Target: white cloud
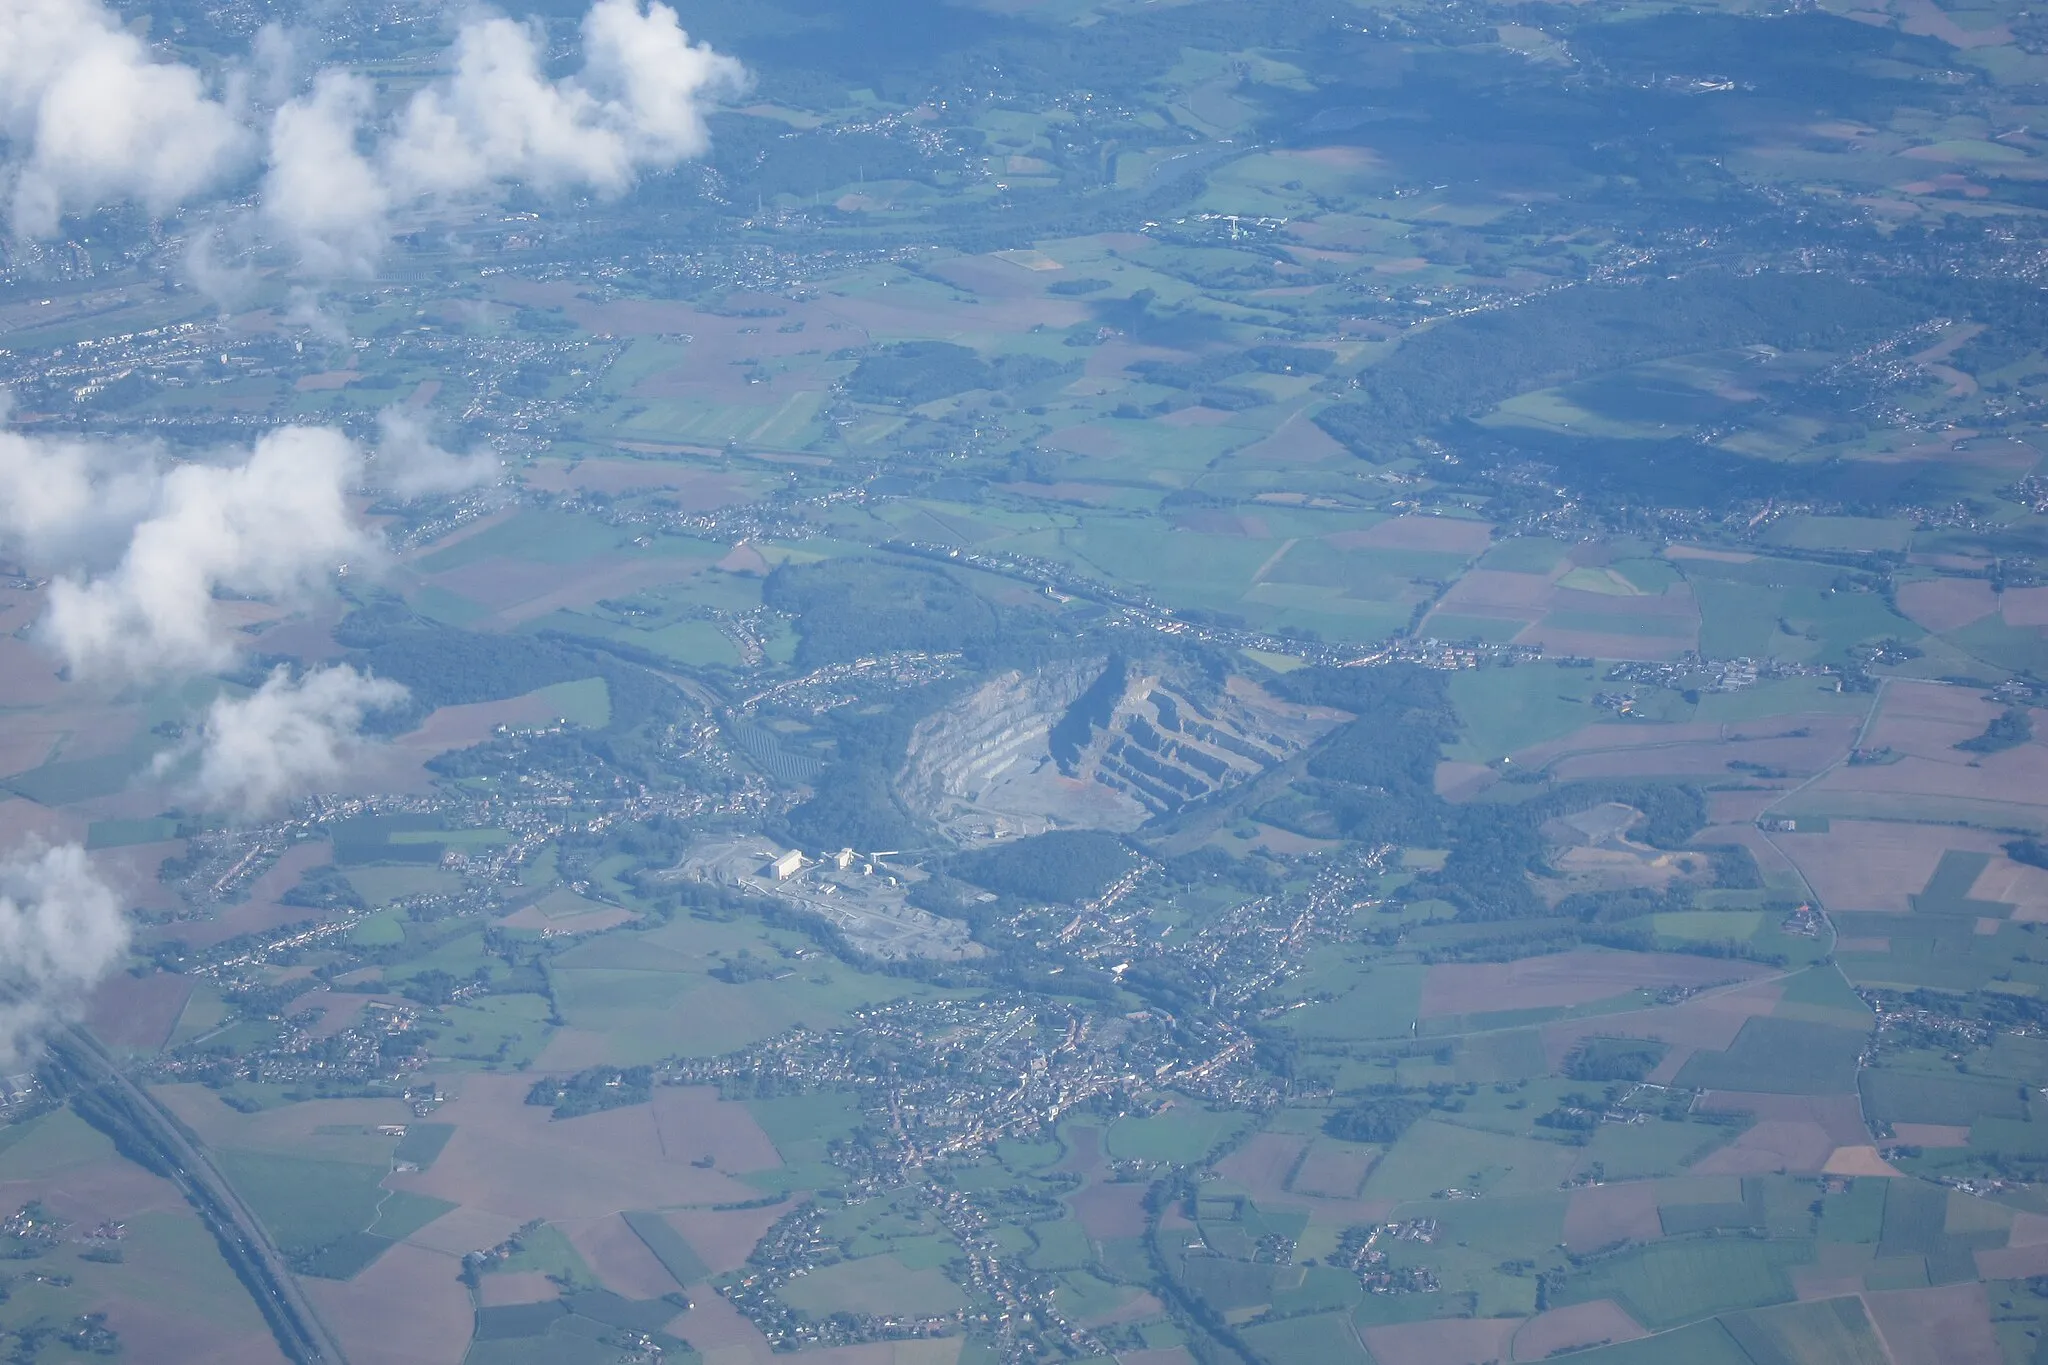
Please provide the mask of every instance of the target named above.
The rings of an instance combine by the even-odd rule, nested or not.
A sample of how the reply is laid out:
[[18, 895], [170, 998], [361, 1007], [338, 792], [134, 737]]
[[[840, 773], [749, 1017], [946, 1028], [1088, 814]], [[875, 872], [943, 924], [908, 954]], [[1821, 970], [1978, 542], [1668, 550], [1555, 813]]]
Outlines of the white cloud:
[[741, 63], [714, 52], [707, 44], [691, 45], [672, 8], [656, 2], [644, 8], [635, 0], [597, 0], [583, 22], [584, 85], [602, 101], [604, 123], [619, 134], [629, 155], [640, 166], [667, 167], [704, 154], [710, 142], [703, 111], [709, 101], [739, 94], [750, 80]]
[[[161, 461], [156, 448], [64, 437], [33, 437], [0, 427], [0, 551], [36, 572], [112, 561], [134, 527], [153, 508], [161, 480]], [[0, 393], [0, 424], [5, 422], [11, 402]]]
[[309, 45], [317, 40], [317, 35], [309, 29], [289, 29], [274, 21], [260, 26], [251, 43], [249, 76], [257, 99], [267, 107], [276, 107], [290, 98], [296, 81], [309, 70]]
[[471, 197], [500, 182], [523, 179], [547, 191], [583, 183], [614, 194], [631, 182], [632, 164], [615, 128], [607, 126], [597, 100], [576, 81], [550, 82], [541, 74], [540, 36], [529, 26], [499, 15], [465, 22], [452, 48], [453, 74], [420, 90], [400, 112], [394, 132], [379, 149], [384, 166], [399, 196]]
[[[191, 66], [159, 59], [99, 0], [0, 0], [0, 189], [15, 231], [32, 237], [55, 233], [63, 213], [134, 199], [155, 213], [197, 207], [260, 156], [263, 171], [258, 218], [266, 235], [297, 252], [301, 272], [320, 279], [366, 274], [388, 246], [394, 216], [486, 202], [506, 185], [523, 182], [547, 193], [581, 190], [614, 197], [644, 171], [668, 168], [707, 149], [707, 105], [745, 87], [741, 64], [687, 38], [672, 8], [655, 0], [596, 0], [582, 24], [583, 65], [573, 76], [548, 80], [544, 38], [538, 27], [486, 11], [463, 21], [447, 57], [449, 70], [381, 118], [371, 82], [343, 69], [320, 71], [302, 95], [287, 97], [306, 62], [299, 36], [271, 24], [258, 33], [247, 59], [228, 68], [223, 93]], [[203, 250], [190, 263], [195, 284], [219, 283]]]
[[234, 241], [238, 221], [229, 215], [212, 214], [189, 236], [184, 254], [179, 263], [186, 280], [216, 305], [224, 315], [247, 307], [255, 300], [261, 275], [253, 262], [241, 258], [245, 253], [237, 248], [249, 245]]
[[345, 435], [329, 429], [285, 427], [263, 437], [245, 459], [230, 465], [183, 464], [163, 472], [150, 514], [136, 525], [118, 562], [105, 572], [67, 574], [52, 582], [41, 636], [77, 674], [141, 679], [227, 666], [235, 653], [213, 605], [219, 591], [276, 600], [317, 592], [338, 564], [376, 558], [378, 545], [354, 518], [346, 496], [360, 481], [363, 454]]
[[0, 860], [0, 1063], [19, 1064], [43, 1032], [78, 1012], [87, 993], [119, 962], [127, 946], [129, 929], [115, 893], [94, 871], [81, 846], [73, 844], [47, 848], [33, 844]]
[[425, 422], [403, 408], [391, 407], [379, 413], [380, 441], [369, 474], [369, 485], [404, 498], [459, 492], [495, 483], [502, 473], [498, 458], [486, 450], [458, 456], [434, 443]]
[[453, 71], [417, 91], [383, 128], [371, 130], [371, 90], [360, 78], [333, 71], [321, 76], [307, 95], [282, 105], [273, 119], [262, 205], [266, 222], [300, 251], [302, 269], [317, 276], [367, 272], [387, 242], [394, 213], [484, 200], [504, 185], [519, 181], [549, 193], [582, 188], [610, 197], [626, 190], [642, 170], [669, 168], [706, 150], [705, 104], [743, 88], [746, 78], [741, 64], [687, 39], [671, 7], [639, 0], [597, 0], [583, 24], [584, 66], [579, 74], [551, 82], [542, 73], [544, 50], [538, 30], [500, 15], [485, 15], [463, 23], [450, 54]]
[[212, 94], [200, 74], [188, 65], [160, 61], [97, 0], [0, 0], [0, 137], [12, 145], [8, 215], [16, 232], [37, 237], [55, 232], [62, 214], [133, 198], [162, 213], [216, 187], [245, 163], [255, 141], [226, 102]]
[[360, 674], [346, 665], [313, 670], [295, 681], [285, 667], [277, 668], [257, 691], [243, 698], [218, 697], [209, 709], [199, 737], [199, 763], [192, 784], [196, 794], [211, 807], [253, 817], [275, 812], [294, 796], [336, 781], [354, 764], [366, 744], [358, 732], [367, 713], [401, 705], [410, 694], [401, 684]]
[[[28, 436], [0, 428], [0, 551], [54, 576], [39, 635], [79, 676], [152, 681], [231, 665], [237, 653], [215, 598], [221, 592], [284, 599], [316, 592], [338, 562], [376, 562], [382, 546], [356, 519], [348, 500], [366, 472], [363, 451], [339, 431], [286, 427], [265, 437], [236, 462], [173, 465], [156, 446]], [[216, 805], [252, 814], [272, 808], [308, 783], [333, 780], [362, 747], [357, 732], [365, 713], [404, 700], [404, 688], [339, 668], [315, 671], [297, 682], [278, 672], [250, 697], [214, 703], [197, 746], [197, 790]], [[416, 420], [394, 413], [386, 421], [383, 451], [395, 487], [451, 489], [497, 472], [490, 457], [457, 457], [433, 446]], [[0, 1027], [6, 1020], [4, 963], [0, 963]]]
[[366, 273], [379, 257], [387, 237], [391, 196], [380, 173], [358, 148], [362, 126], [373, 108], [374, 92], [365, 80], [348, 72], [331, 71], [318, 76], [309, 94], [280, 106], [272, 120], [269, 137], [269, 167], [262, 191], [262, 214], [268, 227], [296, 247], [304, 270], [322, 276]]

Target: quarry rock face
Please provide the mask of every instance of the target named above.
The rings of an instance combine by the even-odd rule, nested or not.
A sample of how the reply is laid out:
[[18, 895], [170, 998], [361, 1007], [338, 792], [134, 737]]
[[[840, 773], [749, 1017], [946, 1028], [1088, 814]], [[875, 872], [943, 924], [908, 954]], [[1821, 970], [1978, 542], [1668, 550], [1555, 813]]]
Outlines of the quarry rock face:
[[988, 842], [1065, 827], [1128, 830], [1257, 776], [1302, 749], [1335, 723], [1336, 714], [1282, 704], [1244, 679], [1232, 677], [1223, 684], [1178, 662], [1107, 657], [1004, 673], [920, 724], [913, 734], [896, 788], [908, 808], [962, 843]]
[[912, 812], [966, 842], [1028, 835], [1079, 821], [1057, 819], [1058, 791], [1013, 791], [999, 798], [997, 788], [1015, 788], [1050, 764], [1050, 736], [1053, 727], [1105, 669], [1104, 659], [1056, 663], [1027, 673], [1015, 670], [1000, 674], [915, 727], [897, 783], [898, 794]]

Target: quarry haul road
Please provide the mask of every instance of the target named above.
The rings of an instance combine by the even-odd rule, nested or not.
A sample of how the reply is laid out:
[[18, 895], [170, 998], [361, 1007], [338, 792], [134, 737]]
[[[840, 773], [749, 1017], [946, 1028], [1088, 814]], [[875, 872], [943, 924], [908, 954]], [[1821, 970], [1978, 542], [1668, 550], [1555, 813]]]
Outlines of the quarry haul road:
[[147, 1091], [130, 1080], [88, 1032], [76, 1027], [55, 1034], [48, 1043], [50, 1057], [105, 1108], [96, 1118], [119, 1129], [110, 1133], [122, 1153], [172, 1179], [214, 1234], [230, 1264], [253, 1294], [285, 1355], [299, 1365], [346, 1365], [344, 1354], [301, 1291], [287, 1263], [258, 1220], [196, 1141]]

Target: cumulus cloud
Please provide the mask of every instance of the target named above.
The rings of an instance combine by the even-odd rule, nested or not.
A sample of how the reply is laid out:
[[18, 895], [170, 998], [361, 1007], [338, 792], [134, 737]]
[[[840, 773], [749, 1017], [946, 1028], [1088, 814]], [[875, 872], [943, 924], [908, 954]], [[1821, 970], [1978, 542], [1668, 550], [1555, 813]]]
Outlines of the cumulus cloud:
[[370, 486], [406, 498], [461, 492], [496, 482], [502, 473], [497, 457], [485, 450], [459, 456], [433, 442], [427, 424], [415, 414], [394, 406], [379, 413], [380, 441], [368, 475]]
[[244, 165], [256, 141], [225, 100], [214, 94], [196, 69], [159, 60], [97, 0], [0, 0], [0, 134], [14, 149], [5, 192], [15, 232], [38, 237], [56, 231], [61, 214], [125, 200], [141, 200], [153, 213], [166, 211], [214, 188]]
[[296, 81], [309, 69], [311, 54], [308, 47], [318, 42], [318, 35], [309, 28], [289, 29], [274, 20], [260, 27], [251, 42], [249, 78], [256, 98], [267, 107], [274, 108], [290, 98]]
[[[156, 447], [63, 437], [35, 438], [0, 427], [0, 551], [38, 573], [102, 561], [117, 551], [155, 502], [163, 470]], [[11, 402], [0, 393], [0, 425], [5, 423]]]
[[377, 544], [353, 516], [346, 495], [361, 482], [363, 454], [343, 433], [323, 428], [284, 427], [262, 438], [244, 460], [227, 465], [183, 464], [162, 472], [149, 514], [136, 523], [117, 562], [103, 572], [74, 572], [54, 579], [41, 635], [77, 675], [137, 679], [227, 666], [235, 654], [213, 604], [221, 592], [273, 599], [311, 594], [342, 563], [376, 558]]
[[273, 671], [257, 691], [243, 698], [219, 697], [210, 706], [197, 742], [198, 766], [191, 783], [195, 794], [211, 808], [256, 817], [274, 812], [299, 793], [333, 783], [352, 767], [366, 744], [359, 732], [367, 714], [403, 705], [409, 694], [401, 684], [363, 674], [346, 665], [316, 669], [295, 680], [284, 666]]
[[585, 83], [603, 102], [603, 120], [617, 131], [637, 165], [664, 167], [704, 154], [710, 143], [703, 110], [710, 99], [729, 98], [744, 91], [751, 79], [739, 61], [716, 53], [707, 45], [691, 45], [669, 6], [655, 2], [643, 9], [637, 0], [598, 0], [584, 20]]
[[323, 72], [308, 93], [279, 107], [271, 125], [261, 211], [270, 229], [296, 246], [304, 269], [313, 274], [365, 273], [390, 237], [393, 213], [481, 200], [504, 185], [520, 181], [547, 192], [584, 188], [606, 196], [622, 193], [643, 170], [667, 168], [705, 151], [708, 141], [704, 112], [708, 101], [740, 90], [747, 79], [739, 63], [687, 38], [672, 8], [639, 0], [598, 0], [584, 20], [582, 71], [552, 82], [543, 75], [544, 47], [538, 29], [496, 14], [465, 21], [452, 48], [450, 73], [421, 88], [381, 127], [372, 127], [373, 91], [361, 78], [344, 72]]
[[120, 961], [128, 941], [128, 926], [114, 891], [96, 875], [81, 845], [48, 847], [32, 844], [0, 860], [0, 1063], [20, 1063], [44, 1031], [74, 1015], [93, 986]]
[[363, 124], [373, 108], [374, 93], [366, 81], [352, 73], [329, 71], [316, 78], [311, 92], [278, 108], [269, 132], [269, 166], [262, 190], [262, 211], [267, 227], [296, 246], [304, 270], [322, 276], [367, 272], [380, 254], [387, 237], [390, 194], [379, 171], [358, 148]]
[[249, 306], [256, 297], [260, 275], [253, 263], [231, 259], [225, 252], [221, 235], [216, 229], [204, 228], [190, 238], [180, 265], [185, 279], [209, 299], [225, 314]]
[[[337, 430], [283, 427], [237, 459], [219, 464], [175, 464], [153, 445], [25, 435], [0, 428], [0, 552], [54, 578], [38, 635], [79, 677], [155, 681], [231, 665], [237, 653], [216, 598], [225, 594], [288, 598], [316, 592], [339, 562], [376, 562], [381, 545], [354, 515], [348, 499], [368, 468], [362, 449]], [[333, 780], [358, 753], [363, 715], [404, 700], [404, 688], [341, 668], [319, 670], [299, 680], [275, 673], [253, 696], [215, 702], [195, 748], [171, 757], [197, 759], [196, 791], [218, 807], [252, 815], [271, 809], [308, 784]], [[496, 476], [496, 462], [487, 456], [458, 457], [436, 447], [415, 418], [389, 413], [379, 458], [392, 488], [449, 490]]]
[[[448, 72], [417, 90], [399, 108], [380, 114], [373, 84], [338, 68], [320, 72], [294, 97], [308, 59], [295, 35], [266, 25], [218, 90], [193, 66], [158, 59], [100, 0], [0, 0], [0, 192], [15, 231], [32, 237], [53, 234], [65, 212], [136, 200], [155, 213], [195, 208], [255, 161], [263, 170], [258, 219], [265, 236], [297, 252], [302, 273], [324, 279], [370, 272], [389, 242], [395, 216], [481, 202], [511, 183], [616, 196], [645, 171], [666, 169], [705, 151], [709, 103], [744, 88], [747, 74], [737, 61], [689, 40], [672, 8], [655, 0], [597, 0], [583, 20], [581, 70], [560, 79], [547, 78], [544, 35], [538, 27], [485, 10], [464, 21], [447, 56]], [[203, 248], [189, 264], [194, 283], [232, 285]]]

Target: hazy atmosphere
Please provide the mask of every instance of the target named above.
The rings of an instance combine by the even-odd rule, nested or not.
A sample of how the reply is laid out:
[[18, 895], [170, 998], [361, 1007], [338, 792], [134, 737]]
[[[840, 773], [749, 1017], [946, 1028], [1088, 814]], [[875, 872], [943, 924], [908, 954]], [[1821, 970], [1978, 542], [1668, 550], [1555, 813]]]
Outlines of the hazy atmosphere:
[[543, 0], [529, 5], [0, 0], [0, 1356], [19, 1365], [1040, 1365], [2048, 1365], [2048, 699], [2048, 132], [2048, 20], [2013, 0]]

